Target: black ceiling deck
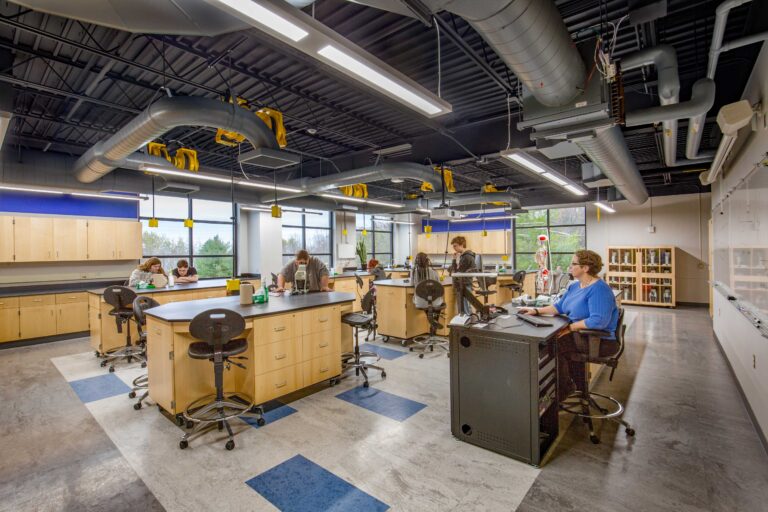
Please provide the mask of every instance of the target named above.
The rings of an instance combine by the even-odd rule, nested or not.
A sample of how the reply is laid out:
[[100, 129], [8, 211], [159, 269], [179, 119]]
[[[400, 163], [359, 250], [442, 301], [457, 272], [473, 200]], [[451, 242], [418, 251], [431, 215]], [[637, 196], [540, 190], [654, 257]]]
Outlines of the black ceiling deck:
[[[373, 161], [371, 150], [437, 136], [427, 155], [435, 163], [462, 157], [463, 163], [454, 166], [459, 190], [475, 190], [486, 181], [532, 194], [552, 187], [499, 162], [475, 163], [489, 141], [506, 144], [507, 92], [446, 37], [442, 36], [441, 83], [442, 97], [453, 105], [453, 113], [431, 121], [356, 85], [339, 79], [311, 60], [286, 49], [256, 29], [216, 37], [164, 36], [132, 34], [27, 10], [11, 3], [0, 4], [0, 48], [15, 52], [12, 68], [0, 70], [0, 79], [16, 88], [15, 117], [7, 143], [34, 149], [77, 155], [117, 130], [162, 93], [159, 88], [164, 85], [178, 95], [194, 95], [218, 98], [229, 89], [257, 105], [269, 105], [284, 112], [290, 148], [305, 155], [301, 169], [279, 171], [281, 180], [298, 173], [317, 172], [317, 162], [322, 161], [322, 172], [337, 172], [333, 158], [343, 170], [349, 156], [365, 154]], [[416, 20], [339, 0], [318, 0], [315, 5], [316, 18], [428, 88], [437, 91], [438, 72], [435, 30]], [[664, 43], [673, 45], [678, 53], [682, 100], [688, 99], [693, 82], [704, 76], [717, 1], [669, 0], [667, 17], [634, 28], [625, 22], [618, 34], [615, 55], [619, 57], [642, 48]], [[702, 149], [715, 148], [720, 138], [713, 119], [721, 105], [738, 100], [755, 61], [759, 44], [722, 54], [716, 75], [717, 99], [706, 126]], [[628, 12], [628, 0], [569, 0], [556, 2], [572, 35], [578, 41], [591, 36], [588, 28], [615, 21]], [[625, 130], [629, 147], [648, 183], [657, 183], [659, 174], [670, 172], [671, 185], [696, 183], [696, 174], [662, 166], [658, 130], [648, 126]], [[174, 129], [162, 138], [169, 144], [197, 148], [202, 166], [232, 169], [238, 149], [215, 144], [213, 130], [187, 127]], [[446, 12], [439, 14], [514, 91], [518, 86], [515, 77], [465, 21]], [[731, 11], [724, 41], [759, 31], [756, 20], [768, 18], [755, 15], [762, 2], [755, 2]], [[640, 70], [625, 74], [626, 101], [633, 105], [649, 105], [657, 101], [654, 74], [644, 83]], [[553, 163], [577, 179], [580, 160], [573, 158]], [[392, 188], [371, 185], [372, 195], [393, 196]], [[513, 128], [513, 145], [533, 144]], [[684, 156], [685, 121], [681, 121], [679, 153]], [[246, 171], [268, 176], [273, 171], [247, 166]], [[669, 193], [660, 188], [655, 186], [651, 194]]]

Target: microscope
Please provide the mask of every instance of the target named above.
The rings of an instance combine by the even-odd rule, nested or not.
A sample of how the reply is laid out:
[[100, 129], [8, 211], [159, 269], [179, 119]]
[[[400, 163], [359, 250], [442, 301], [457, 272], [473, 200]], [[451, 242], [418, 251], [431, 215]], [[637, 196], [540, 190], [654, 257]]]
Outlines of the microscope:
[[294, 277], [294, 284], [290, 295], [302, 294], [306, 294], [308, 292], [307, 271], [307, 264], [299, 264]]

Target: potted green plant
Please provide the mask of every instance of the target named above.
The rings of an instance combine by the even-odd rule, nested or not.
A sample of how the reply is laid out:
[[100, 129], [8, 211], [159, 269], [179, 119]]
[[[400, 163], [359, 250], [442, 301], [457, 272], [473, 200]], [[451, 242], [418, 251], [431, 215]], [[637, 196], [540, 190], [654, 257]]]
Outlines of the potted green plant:
[[364, 240], [359, 240], [356, 245], [356, 253], [360, 261], [361, 269], [366, 270], [367, 266], [366, 261], [367, 263], [367, 251]]

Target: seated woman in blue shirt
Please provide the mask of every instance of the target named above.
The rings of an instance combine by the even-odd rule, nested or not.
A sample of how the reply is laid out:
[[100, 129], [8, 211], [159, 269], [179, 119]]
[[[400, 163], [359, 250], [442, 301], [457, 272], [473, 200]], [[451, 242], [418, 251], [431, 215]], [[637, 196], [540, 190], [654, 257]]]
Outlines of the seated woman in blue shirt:
[[601, 257], [595, 252], [588, 250], [579, 250], [573, 256], [569, 271], [577, 282], [570, 285], [564, 295], [556, 304], [540, 308], [522, 308], [520, 312], [534, 315], [559, 314], [567, 316], [571, 322], [568, 329], [558, 340], [559, 391], [558, 396], [561, 401], [574, 391], [574, 382], [581, 382], [585, 367], [584, 363], [570, 360], [570, 355], [578, 349], [570, 333], [586, 329], [609, 331], [610, 336], [601, 341], [600, 355], [606, 356], [614, 353], [618, 348], [614, 336], [617, 327], [619, 311], [612, 290], [608, 284], [597, 276], [603, 266]]

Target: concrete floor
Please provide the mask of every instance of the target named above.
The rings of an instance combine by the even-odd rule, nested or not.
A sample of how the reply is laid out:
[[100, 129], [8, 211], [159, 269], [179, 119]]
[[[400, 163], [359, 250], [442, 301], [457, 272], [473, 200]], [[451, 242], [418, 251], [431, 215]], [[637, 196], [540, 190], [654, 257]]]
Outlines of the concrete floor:
[[[613, 423], [604, 426], [601, 445], [592, 445], [581, 422], [573, 423], [529, 489], [518, 509], [522, 511], [614, 510], [737, 511], [765, 510], [768, 502], [768, 460], [725, 361], [714, 340], [705, 308], [680, 308], [676, 310], [629, 308], [639, 314], [627, 334], [628, 349], [612, 383], [602, 374], [599, 387], [627, 403], [626, 416], [638, 433], [630, 440]], [[164, 510], [160, 504], [50, 360], [54, 358], [90, 351], [86, 340], [73, 340], [0, 351], [0, 399], [6, 410], [0, 419], [0, 510], [26, 511], [31, 510]], [[480, 495], [464, 504], [463, 510], [487, 510]], [[396, 360], [406, 368], [412, 367], [411, 355]], [[394, 510], [412, 510], [406, 505], [390, 501]], [[382, 361], [393, 368], [389, 381], [396, 375], [394, 361]], [[437, 373], [447, 369], [447, 365], [430, 365]], [[444, 375], [434, 381], [444, 386]], [[474, 494], [477, 489], [466, 489], [466, 494]]]

